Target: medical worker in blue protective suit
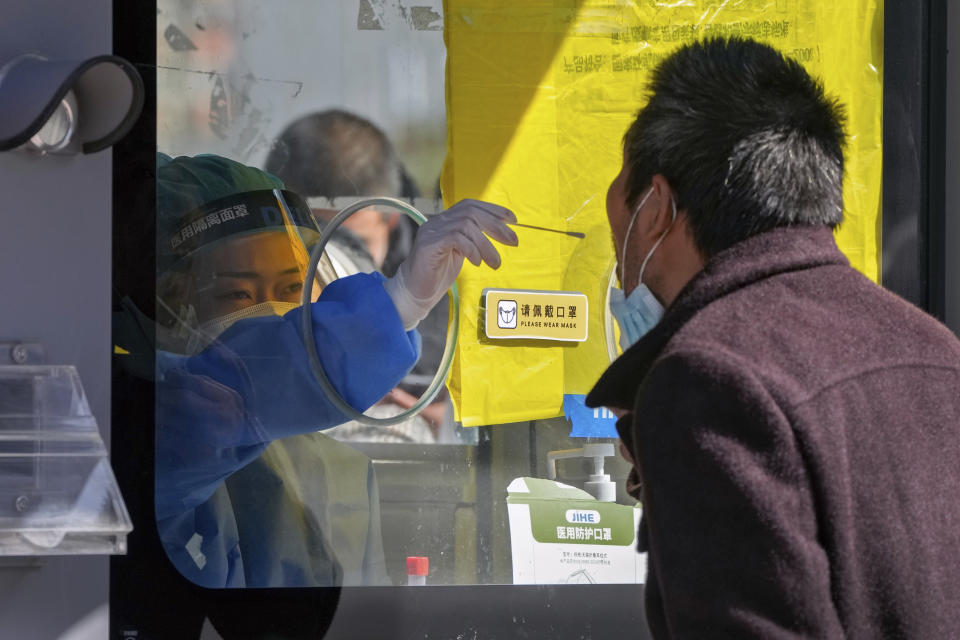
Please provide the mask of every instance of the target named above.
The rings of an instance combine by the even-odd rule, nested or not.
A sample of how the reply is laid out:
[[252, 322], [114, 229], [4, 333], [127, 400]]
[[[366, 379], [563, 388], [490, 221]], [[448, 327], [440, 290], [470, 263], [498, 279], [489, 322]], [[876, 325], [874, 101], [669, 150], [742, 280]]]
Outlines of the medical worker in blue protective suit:
[[[204, 587], [324, 586], [385, 583], [377, 490], [369, 459], [317, 431], [345, 422], [314, 380], [299, 332], [299, 303], [310, 247], [320, 235], [306, 204], [271, 175], [218, 156], [170, 158], [161, 154], [158, 159], [157, 412], [156, 516], [162, 542], [169, 558], [185, 577]], [[453, 282], [464, 260], [499, 267], [500, 255], [485, 235], [514, 246], [517, 236], [505, 225], [516, 220], [510, 211], [487, 203], [465, 200], [421, 226], [410, 255], [390, 280], [376, 273], [337, 278], [322, 258], [310, 308], [319, 356], [329, 379], [344, 399], [359, 411], [368, 408], [392, 389], [418, 359], [420, 342], [415, 327]]]

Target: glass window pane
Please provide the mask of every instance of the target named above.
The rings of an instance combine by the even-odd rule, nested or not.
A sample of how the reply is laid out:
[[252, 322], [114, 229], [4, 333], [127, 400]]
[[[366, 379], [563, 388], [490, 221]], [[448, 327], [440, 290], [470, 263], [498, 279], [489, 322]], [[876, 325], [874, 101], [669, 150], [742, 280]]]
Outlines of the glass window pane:
[[[333, 585], [631, 583], [645, 580], [645, 557], [634, 550], [640, 507], [627, 492], [629, 466], [617, 452], [613, 415], [584, 407], [582, 397], [619, 349], [606, 292], [616, 282], [603, 196], [621, 161], [618, 141], [642, 102], [649, 72], [671, 49], [705, 35], [746, 35], [768, 40], [836, 84], [852, 70], [823, 64], [817, 38], [829, 39], [864, 81], [840, 96], [855, 105], [874, 105], [880, 94], [879, 70], [870, 62], [869, 32], [856, 41], [825, 29], [811, 3], [747, 3], [724, 9], [706, 23], [693, 5], [662, 9], [593, 3], [384, 2], [376, 1], [159, 0], [157, 27], [158, 259], [157, 522], [168, 556], [185, 577], [207, 587], [289, 587]], [[461, 197], [483, 197], [509, 206], [536, 228], [520, 230], [521, 245], [497, 276], [512, 289], [576, 292], [589, 301], [589, 336], [581, 343], [548, 343], [525, 336], [510, 347], [483, 334], [484, 292], [494, 280], [489, 270], [470, 270], [459, 280], [459, 296], [442, 299], [413, 332], [407, 332], [383, 283], [411, 252], [418, 222], [406, 213], [410, 204], [429, 218]], [[879, 116], [869, 107], [850, 112], [858, 149], [849, 164], [851, 219], [838, 238], [854, 265], [873, 277], [879, 186]], [[587, 322], [586, 307], [507, 301], [504, 324]], [[436, 375], [445, 378], [456, 325], [460, 347], [448, 388], [429, 396]], [[397, 197], [401, 203], [366, 203], [335, 229], [337, 213], [361, 199]], [[387, 425], [383, 421], [415, 407], [423, 396], [426, 407], [418, 415]], [[844, 25], [872, 21], [867, 11], [838, 17]], [[316, 381], [318, 366], [337, 392], [333, 398]]]

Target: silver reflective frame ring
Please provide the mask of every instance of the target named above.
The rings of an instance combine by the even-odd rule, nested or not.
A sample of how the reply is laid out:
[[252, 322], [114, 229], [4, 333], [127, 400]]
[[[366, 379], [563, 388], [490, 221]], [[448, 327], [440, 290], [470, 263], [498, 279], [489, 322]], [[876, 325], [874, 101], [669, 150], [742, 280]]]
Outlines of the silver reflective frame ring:
[[67, 148], [72, 141], [77, 125], [77, 105], [75, 96], [72, 90], [68, 90], [66, 94], [49, 118], [24, 146], [28, 150], [41, 154], [52, 153], [57, 153]]
[[[333, 406], [350, 419], [369, 426], [389, 426], [404, 422], [416, 416], [436, 397], [443, 385], [451, 366], [459, 329], [459, 297], [456, 282], [449, 290], [453, 308], [448, 326], [445, 348], [438, 370], [427, 389], [412, 407], [395, 416], [384, 418], [374, 418], [356, 410], [343, 399], [328, 379], [318, 356], [312, 321], [312, 284], [316, 276], [317, 265], [330, 239], [342, 223], [352, 214], [371, 206], [382, 205], [398, 209], [421, 225], [427, 220], [423, 214], [411, 205], [399, 199], [387, 197], [364, 198], [343, 208], [324, 229], [320, 238], [311, 251], [304, 285], [301, 295], [301, 331], [312, 372], [321, 388]], [[282, 197], [278, 192], [278, 198], [282, 203]]]

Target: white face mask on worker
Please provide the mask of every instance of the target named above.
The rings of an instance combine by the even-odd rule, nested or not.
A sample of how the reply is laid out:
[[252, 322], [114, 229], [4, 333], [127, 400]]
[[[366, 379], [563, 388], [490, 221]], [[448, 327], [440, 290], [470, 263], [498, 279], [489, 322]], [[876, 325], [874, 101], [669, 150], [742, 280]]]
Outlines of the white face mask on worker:
[[224, 332], [237, 322], [248, 318], [270, 316], [281, 316], [301, 305], [296, 303], [273, 301], [266, 301], [208, 321], [203, 324], [192, 333], [187, 348], [187, 353], [191, 355], [199, 352], [211, 344]]

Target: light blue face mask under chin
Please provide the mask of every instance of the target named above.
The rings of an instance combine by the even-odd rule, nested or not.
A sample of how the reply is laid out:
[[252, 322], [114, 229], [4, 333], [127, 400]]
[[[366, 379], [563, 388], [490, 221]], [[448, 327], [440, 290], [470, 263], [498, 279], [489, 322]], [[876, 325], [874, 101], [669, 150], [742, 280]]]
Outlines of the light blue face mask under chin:
[[[652, 292], [642, 281], [642, 276], [648, 261], [670, 230], [669, 226], [646, 255], [641, 265], [637, 285], [628, 297], [621, 288], [611, 287], [609, 294], [610, 309], [620, 328], [620, 336], [619, 343], [624, 352], [653, 328], [661, 320], [665, 310]], [[620, 264], [622, 285], [624, 280], [623, 270], [625, 265], [626, 249], [632, 228], [639, 212], [653, 191], [652, 186], [641, 200], [634, 212], [625, 234]], [[675, 202], [671, 195], [672, 215], [671, 228], [677, 214]]]
[[640, 283], [627, 298], [621, 288], [611, 287], [609, 294], [609, 301], [611, 312], [619, 325], [620, 331], [619, 343], [622, 350], [625, 351], [656, 325], [662, 317], [664, 312], [663, 307], [646, 285]]

